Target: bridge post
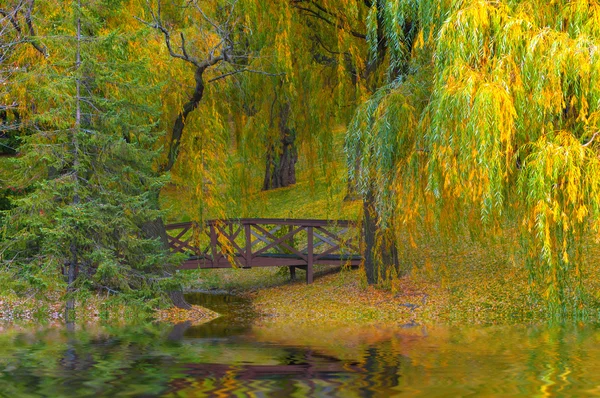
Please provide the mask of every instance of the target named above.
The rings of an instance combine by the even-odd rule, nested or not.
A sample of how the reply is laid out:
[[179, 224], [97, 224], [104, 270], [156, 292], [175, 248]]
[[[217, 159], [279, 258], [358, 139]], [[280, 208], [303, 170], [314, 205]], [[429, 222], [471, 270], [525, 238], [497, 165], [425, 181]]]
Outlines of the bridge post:
[[210, 246], [211, 244], [212, 267], [216, 267], [218, 262], [217, 253], [217, 237], [215, 225], [212, 223], [209, 224], [210, 232], [210, 237], [211, 241]]
[[251, 225], [249, 224], [244, 224], [245, 238], [245, 263], [246, 267], [251, 267], [252, 265], [252, 244], [251, 229]]
[[307, 284], [311, 284], [313, 281], [313, 240], [314, 236], [313, 231], [313, 226], [309, 226], [307, 229], [307, 263], [306, 278]]

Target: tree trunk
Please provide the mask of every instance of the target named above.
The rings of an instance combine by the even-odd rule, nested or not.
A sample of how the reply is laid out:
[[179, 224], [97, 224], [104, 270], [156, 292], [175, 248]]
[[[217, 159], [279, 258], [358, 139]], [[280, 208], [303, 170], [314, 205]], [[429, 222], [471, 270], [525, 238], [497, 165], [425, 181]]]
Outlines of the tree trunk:
[[[81, 93], [81, 81], [79, 77], [76, 80], [76, 103], [75, 130], [72, 134], [71, 138], [71, 142], [73, 154], [73, 160], [72, 175], [75, 183], [74, 194], [72, 201], [74, 207], [78, 206], [81, 200], [78, 187], [79, 181], [79, 143], [77, 136], [82, 124], [82, 113], [81, 104], [82, 100]], [[69, 263], [67, 273], [67, 300], [65, 310], [65, 320], [68, 328], [73, 327], [75, 313], [74, 315], [75, 301], [73, 296], [74, 290], [74, 285], [78, 263], [78, 245], [77, 238], [74, 237], [70, 244], [71, 260]], [[81, 28], [81, 19], [79, 14], [76, 21], [76, 40], [77, 40], [75, 69], [79, 70], [82, 64], [81, 57], [81, 43], [82, 39]], [[78, 0], [77, 7], [81, 9], [81, 0]]]
[[360, 197], [360, 196], [355, 185], [353, 184], [351, 180], [347, 180], [346, 194], [343, 200], [347, 202], [350, 201], [355, 201], [361, 198]]
[[364, 266], [368, 284], [374, 284], [379, 282], [379, 276], [386, 278], [389, 267], [395, 268], [399, 275], [398, 266], [399, 262], [397, 246], [393, 236], [383, 236], [387, 232], [380, 229], [378, 222], [378, 216], [377, 211], [374, 205], [374, 196], [371, 190], [363, 200], [363, 229], [365, 246], [364, 261]]
[[169, 143], [169, 150], [166, 164], [161, 166], [161, 171], [163, 172], [170, 171], [174, 165], [179, 153], [180, 144], [184, 131], [186, 120], [190, 113], [198, 107], [203, 97], [205, 86], [203, 78], [203, 73], [209, 65], [203, 65], [196, 68], [195, 73], [195, 81], [196, 85], [193, 93], [188, 102], [184, 104], [182, 111], [178, 115], [173, 126], [171, 137]]
[[[204, 71], [209, 67], [219, 62], [220, 58], [211, 59], [197, 66], [195, 72], [195, 79], [196, 85], [193, 93], [188, 102], [184, 105], [182, 110], [178, 115], [173, 126], [166, 162], [159, 169], [161, 173], [170, 171], [173, 167], [178, 157], [181, 141], [184, 131], [186, 120], [190, 113], [198, 107], [203, 97], [205, 86], [203, 78]], [[164, 250], [169, 251], [166, 229], [162, 219], [146, 221], [142, 226], [142, 230], [145, 235], [150, 238], [159, 238], [163, 244]], [[189, 310], [193, 307], [185, 300], [182, 290], [168, 292], [168, 294], [172, 302], [176, 307]], [[164, 267], [166, 272], [175, 272], [176, 270], [172, 264], [168, 264]], [[158, 202], [159, 191], [156, 194], [156, 205], [158, 209]]]
[[390, 267], [394, 268], [397, 276], [401, 276], [403, 272], [399, 267], [398, 247], [396, 241], [394, 240], [394, 236], [390, 236], [388, 235], [382, 239], [382, 243], [379, 249], [381, 254], [381, 266], [385, 276], [387, 276], [387, 271]]
[[375, 284], [377, 281], [377, 273], [376, 264], [374, 256], [375, 252], [375, 243], [377, 231], [377, 214], [373, 202], [373, 196], [370, 191], [366, 198], [363, 199], [363, 228], [365, 248], [364, 259], [364, 266], [368, 284]]
[[265, 177], [262, 190], [266, 190], [290, 186], [296, 183], [296, 173], [295, 166], [298, 159], [297, 150], [295, 144], [296, 134], [293, 128], [289, 128], [290, 104], [288, 102], [280, 108], [279, 128], [280, 138], [280, 146], [279, 151], [276, 151], [275, 145], [271, 145], [268, 149], [267, 153], [266, 164]]
[[73, 296], [74, 290], [74, 284], [76, 277], [76, 273], [78, 261], [78, 256], [76, 243], [73, 241], [70, 246], [71, 256], [71, 260], [68, 265], [67, 272], [67, 299], [65, 309], [65, 320], [67, 327], [72, 327], [74, 323], [75, 319], [75, 301]]
[[190, 310], [192, 307], [185, 299], [183, 292], [183, 290], [179, 289], [181, 290], [176, 290], [168, 292], [169, 297], [171, 301], [176, 307], [187, 310]]

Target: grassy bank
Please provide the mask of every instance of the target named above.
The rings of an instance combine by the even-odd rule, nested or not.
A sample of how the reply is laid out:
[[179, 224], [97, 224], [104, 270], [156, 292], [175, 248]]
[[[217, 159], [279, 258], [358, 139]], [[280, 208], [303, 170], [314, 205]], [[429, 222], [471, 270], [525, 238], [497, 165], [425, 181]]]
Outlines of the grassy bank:
[[[160, 305], [154, 300], [148, 301], [130, 297], [126, 295], [108, 295], [97, 292], [91, 292], [87, 291], [85, 295], [79, 293], [75, 300], [75, 323], [80, 326], [100, 324], [121, 325], [142, 324], [151, 321], [157, 321], [175, 324], [189, 321], [193, 324], [208, 322], [220, 315], [201, 306], [192, 306], [192, 310], [183, 310], [173, 307], [169, 307], [166, 300]], [[9, 286], [4, 286], [0, 298], [0, 330], [7, 327], [20, 326], [27, 327], [34, 326], [63, 326], [65, 322], [65, 289], [56, 286], [48, 289], [18, 294]]]

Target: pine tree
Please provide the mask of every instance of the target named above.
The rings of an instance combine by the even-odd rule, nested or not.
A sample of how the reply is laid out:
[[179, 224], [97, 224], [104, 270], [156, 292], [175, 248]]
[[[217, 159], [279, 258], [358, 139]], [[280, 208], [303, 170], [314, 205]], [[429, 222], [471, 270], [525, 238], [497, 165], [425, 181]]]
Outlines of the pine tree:
[[46, 21], [44, 38], [49, 54], [47, 61], [27, 73], [26, 90], [21, 102], [29, 104], [23, 109], [33, 133], [25, 137], [21, 149], [23, 156], [15, 160], [19, 185], [29, 187], [30, 193], [15, 202], [16, 208], [10, 212], [5, 234], [8, 239], [2, 250], [2, 257], [17, 274], [25, 277], [64, 272], [70, 296], [67, 308], [73, 307], [73, 292], [81, 288], [105, 289], [111, 292], [134, 292], [142, 295], [159, 285], [164, 276], [163, 269], [168, 260], [163, 244], [159, 239], [148, 238], [141, 229], [146, 221], [161, 218], [155, 194], [163, 184], [152, 166], [157, 153], [153, 150], [158, 134], [154, 120], [155, 105], [146, 99], [155, 97], [146, 87], [149, 59], [137, 60], [135, 37], [114, 27], [122, 10], [120, 2], [79, 0], [64, 8], [50, 1], [39, 5]]
[[[0, 6], [0, 158], [5, 159], [17, 155], [19, 144], [19, 137], [25, 133], [18, 103], [12, 85], [6, 84], [20, 75], [19, 56], [29, 50], [33, 52], [32, 61], [47, 56], [47, 48], [36, 40], [36, 30], [33, 22], [34, 0], [21, 0], [9, 2]], [[11, 208], [11, 198], [20, 193], [10, 185], [8, 179], [8, 173], [3, 173], [0, 177], [0, 229], [3, 224], [5, 211]]]

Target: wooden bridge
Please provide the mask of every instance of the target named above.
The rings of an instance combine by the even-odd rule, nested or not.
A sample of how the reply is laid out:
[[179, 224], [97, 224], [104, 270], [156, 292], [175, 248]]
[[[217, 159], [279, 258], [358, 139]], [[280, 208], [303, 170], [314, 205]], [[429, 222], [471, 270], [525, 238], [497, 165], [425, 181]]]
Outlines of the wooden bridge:
[[181, 265], [180, 269], [194, 269], [229, 268], [238, 267], [242, 268], [284, 266], [290, 267], [291, 278], [295, 278], [296, 267], [305, 270], [307, 283], [313, 283], [313, 265], [339, 265], [358, 266], [362, 260], [359, 247], [360, 232], [356, 223], [345, 220], [332, 221], [324, 220], [289, 219], [229, 219], [227, 220], [212, 220], [205, 223], [188, 222], [167, 225], [168, 239], [172, 252], [186, 254], [187, 258]]

